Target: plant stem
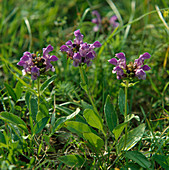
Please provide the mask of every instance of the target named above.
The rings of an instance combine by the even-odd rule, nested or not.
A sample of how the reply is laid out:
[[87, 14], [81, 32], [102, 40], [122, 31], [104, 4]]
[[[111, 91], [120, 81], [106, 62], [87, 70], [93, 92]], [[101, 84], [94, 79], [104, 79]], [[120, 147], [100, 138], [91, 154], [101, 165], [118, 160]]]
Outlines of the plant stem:
[[[129, 82], [130, 81], [126, 80], [125, 91], [125, 110], [124, 117], [126, 122], [127, 114], [127, 102], [128, 90], [128, 86]], [[125, 129], [125, 135], [124, 148], [125, 149], [127, 142], [127, 136], [128, 122]]]
[[[88, 97], [93, 107], [95, 112], [99, 115], [99, 113], [94, 103], [92, 98], [88, 89], [88, 87], [87, 87], [84, 89], [87, 94]], [[85, 80], [84, 74], [83, 73], [82, 66], [79, 66], [80, 75], [81, 75], [82, 82], [84, 86], [87, 86], [87, 84]]]
[[39, 113], [40, 101], [40, 78], [37, 78], [37, 82], [38, 94], [38, 111]]

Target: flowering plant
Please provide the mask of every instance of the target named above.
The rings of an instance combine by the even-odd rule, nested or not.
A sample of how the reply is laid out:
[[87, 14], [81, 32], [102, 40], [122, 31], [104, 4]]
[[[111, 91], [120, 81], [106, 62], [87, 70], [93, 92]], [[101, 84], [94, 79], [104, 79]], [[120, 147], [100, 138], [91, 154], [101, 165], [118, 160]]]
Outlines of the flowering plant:
[[126, 59], [125, 54], [121, 52], [122, 53], [118, 53], [115, 55], [119, 60], [115, 59], [117, 58], [113, 58], [109, 60], [108, 61], [108, 62], [116, 66], [113, 69], [112, 73], [116, 73], [117, 75], [117, 79], [129, 78], [131, 79], [135, 77], [137, 77], [139, 79], [146, 79], [146, 75], [145, 71], [147, 71], [151, 69], [148, 65], [144, 65], [144, 60], [147, 59], [148, 59], [152, 56], [148, 53], [147, 52], [139, 56], [139, 58], [134, 61], [134, 65], [131, 61], [127, 66], [126, 62]]
[[119, 23], [117, 21], [116, 23], [117, 17], [116, 15], [111, 16], [110, 19], [107, 17], [103, 17], [102, 19], [98, 11], [96, 10], [95, 10], [91, 13], [97, 17], [92, 19], [92, 23], [93, 23], [97, 24], [93, 27], [93, 30], [96, 32], [100, 31], [100, 32], [109, 30], [108, 31], [112, 30], [110, 31], [114, 30], [114, 28], [118, 27]]
[[67, 58], [69, 58], [73, 60], [73, 65], [76, 67], [80, 65], [78, 64], [87, 64], [87, 66], [90, 66], [92, 62], [90, 61], [93, 60], [96, 56], [96, 52], [95, 54], [94, 48], [96, 48], [101, 47], [101, 43], [98, 41], [96, 41], [92, 44], [84, 43], [83, 40], [83, 36], [80, 32], [80, 30], [76, 30], [74, 33], [75, 37], [74, 42], [73, 42], [70, 40], [66, 42], [66, 44], [61, 46], [60, 49], [63, 53], [64, 50], [67, 54]]
[[26, 73], [31, 74], [31, 76], [32, 80], [36, 80], [40, 75], [49, 70], [51, 70], [53, 73], [55, 70], [55, 69], [53, 65], [52, 66], [51, 61], [57, 61], [58, 59], [57, 57], [53, 55], [51, 56], [50, 57], [49, 52], [53, 50], [53, 47], [50, 45], [49, 45], [45, 48], [43, 48], [43, 56], [41, 56], [41, 57], [36, 54], [28, 52], [24, 52], [24, 53], [20, 60], [16, 65], [23, 66], [22, 74], [25, 75]]

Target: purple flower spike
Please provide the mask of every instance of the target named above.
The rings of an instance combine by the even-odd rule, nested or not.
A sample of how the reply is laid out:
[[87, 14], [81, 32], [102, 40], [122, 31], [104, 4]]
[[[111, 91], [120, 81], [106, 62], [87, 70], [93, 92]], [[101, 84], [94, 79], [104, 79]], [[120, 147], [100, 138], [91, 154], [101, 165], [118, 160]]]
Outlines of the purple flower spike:
[[92, 15], [96, 16], [96, 18], [94, 18], [90, 21], [95, 24], [97, 24], [93, 27], [93, 31], [95, 32], [99, 32], [98, 31], [101, 33], [104, 33], [102, 32], [107, 33], [105, 32], [109, 31], [107, 32], [112, 31], [120, 24], [117, 22], [116, 23], [117, 17], [116, 15], [115, 17], [115, 15], [110, 18], [106, 17], [101, 18], [101, 17], [98, 11], [94, 10], [92, 13]]
[[108, 60], [108, 62], [116, 66], [113, 69], [112, 73], [116, 73], [117, 75], [117, 79], [122, 79], [124, 78], [131, 79], [135, 77], [137, 77], [139, 79], [146, 79], [146, 75], [145, 71], [147, 71], [151, 69], [148, 65], [144, 65], [144, 60], [150, 58], [151, 56], [150, 54], [146, 52], [137, 59], [135, 60], [134, 65], [131, 61], [128, 65], [126, 65], [126, 61], [125, 54], [121, 52], [122, 53], [118, 53], [114, 55], [118, 58], [120, 59], [118, 60], [117, 60], [114, 58]]
[[[23, 67], [22, 74], [25, 75], [26, 73], [31, 74], [31, 78], [32, 80], [36, 80], [39, 75], [44, 73], [50, 69], [51, 69], [54, 73], [55, 69], [51, 63], [49, 62], [56, 61], [59, 59], [54, 55], [50, 56], [49, 53], [50, 52], [54, 49], [53, 48], [51, 45], [49, 45], [45, 48], [43, 48], [43, 56], [37, 56], [36, 54], [32, 54], [29, 52], [25, 52], [18, 63], [16, 64]], [[64, 51], [64, 46], [63, 49]]]
[[92, 62], [90, 61], [93, 60], [95, 58], [96, 54], [97, 53], [93, 50], [96, 48], [97, 48], [101, 47], [101, 43], [98, 41], [96, 41], [92, 44], [84, 43], [83, 40], [83, 36], [80, 32], [80, 30], [76, 30], [74, 33], [75, 37], [73, 44], [71, 40], [70, 40], [66, 42], [66, 45], [62, 45], [60, 48], [60, 49], [63, 53], [64, 50], [67, 54], [67, 58], [69, 58], [73, 60], [73, 65], [76, 67], [82, 64], [87, 64], [87, 66], [90, 66]]

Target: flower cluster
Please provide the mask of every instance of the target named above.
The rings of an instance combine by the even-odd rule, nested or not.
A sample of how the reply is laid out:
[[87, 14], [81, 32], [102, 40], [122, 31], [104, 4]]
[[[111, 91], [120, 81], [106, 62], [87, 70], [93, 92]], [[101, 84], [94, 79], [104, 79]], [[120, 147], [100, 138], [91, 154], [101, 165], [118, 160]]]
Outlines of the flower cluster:
[[108, 62], [116, 66], [113, 69], [112, 73], [116, 73], [117, 75], [117, 79], [130, 78], [138, 77], [136, 78], [141, 79], [146, 79], [146, 75], [145, 71], [147, 71], [151, 69], [148, 65], [144, 65], [144, 60], [147, 59], [148, 59], [152, 56], [148, 53], [147, 52], [139, 56], [139, 58], [135, 60], [134, 65], [131, 61], [127, 66], [126, 63], [126, 59], [125, 54], [121, 52], [122, 53], [118, 53], [115, 55], [119, 60], [115, 59], [117, 58], [113, 58], [109, 60], [108, 61]]
[[113, 15], [110, 19], [107, 17], [103, 17], [102, 19], [98, 11], [95, 10], [91, 13], [95, 16], [97, 17], [93, 19], [92, 18], [92, 22], [96, 24], [93, 29], [95, 32], [99, 32], [98, 31], [102, 32], [105, 31], [103, 32], [108, 31], [113, 31], [119, 24], [120, 23], [116, 22], [117, 18], [117, 16]]
[[53, 47], [50, 45], [49, 45], [45, 48], [43, 48], [43, 56], [40, 57], [33, 53], [32, 55], [30, 52], [24, 52], [24, 53], [20, 60], [16, 65], [23, 66], [22, 74], [25, 75], [26, 73], [31, 74], [31, 76], [32, 80], [36, 80], [38, 76], [39, 76], [50, 69], [50, 70], [54, 72], [55, 70], [55, 69], [51, 63], [51, 61], [57, 61], [58, 59], [55, 55], [51, 56], [50, 57], [49, 52], [53, 50]]
[[61, 46], [60, 49], [63, 53], [65, 51], [67, 54], [67, 58], [69, 58], [73, 60], [73, 65], [76, 67], [80, 65], [78, 64], [87, 64], [87, 66], [90, 66], [92, 62], [90, 61], [93, 60], [96, 56], [96, 52], [95, 54], [94, 48], [98, 48], [101, 47], [101, 43], [98, 41], [96, 41], [92, 44], [88, 44], [83, 42], [83, 36], [80, 32], [80, 30], [76, 30], [74, 33], [75, 37], [74, 42], [73, 42], [70, 40], [66, 42], [66, 44]]

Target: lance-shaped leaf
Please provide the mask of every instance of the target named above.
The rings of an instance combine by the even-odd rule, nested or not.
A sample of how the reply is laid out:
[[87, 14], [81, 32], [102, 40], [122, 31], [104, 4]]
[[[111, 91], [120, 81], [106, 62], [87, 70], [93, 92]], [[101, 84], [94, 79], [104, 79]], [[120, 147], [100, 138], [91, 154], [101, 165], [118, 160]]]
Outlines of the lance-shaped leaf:
[[104, 130], [103, 129], [103, 124], [101, 119], [102, 118], [98, 116], [100, 115], [98, 115], [91, 109], [87, 109], [83, 112], [83, 116], [84, 116], [86, 120], [89, 125], [96, 128], [100, 130], [105, 134]]
[[84, 158], [82, 156], [75, 154], [70, 154], [72, 155], [68, 155], [62, 156], [58, 158], [57, 159], [67, 165], [71, 167], [81, 167], [82, 166], [84, 162]]
[[142, 137], [144, 133], [145, 129], [145, 124], [142, 124], [140, 125], [134, 129], [132, 129], [132, 130], [128, 132], [127, 137], [126, 147], [124, 148], [125, 139], [125, 135], [124, 135], [120, 138], [119, 142], [116, 146], [117, 151], [118, 155], [122, 150], [128, 150], [135, 146], [137, 143]]
[[1, 112], [0, 115], [0, 119], [1, 119], [8, 123], [8, 122], [13, 124], [14, 125], [15, 125], [26, 132], [27, 134], [28, 132], [25, 122], [21, 119], [21, 118], [17, 116], [12, 113], [6, 112]]
[[151, 167], [151, 163], [141, 152], [135, 151], [128, 151], [127, 153], [126, 151], [125, 157], [127, 157], [127, 158], [132, 160], [139, 164], [141, 167], [149, 169], [150, 165]]
[[110, 101], [110, 97], [108, 94], [104, 108], [105, 115], [107, 124], [110, 131], [112, 132], [115, 127], [117, 126], [118, 122], [118, 118], [115, 110], [113, 104], [112, 105]]

